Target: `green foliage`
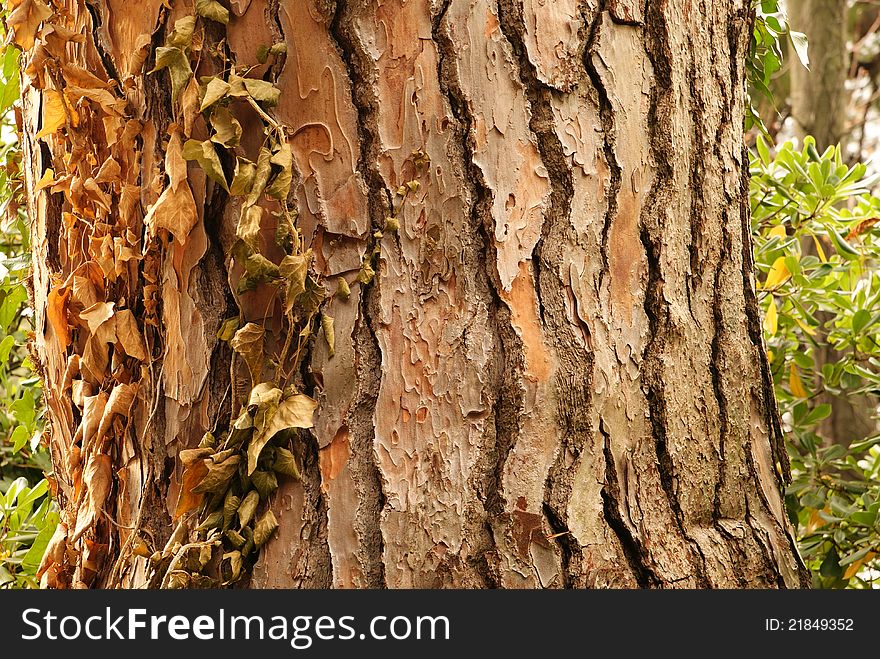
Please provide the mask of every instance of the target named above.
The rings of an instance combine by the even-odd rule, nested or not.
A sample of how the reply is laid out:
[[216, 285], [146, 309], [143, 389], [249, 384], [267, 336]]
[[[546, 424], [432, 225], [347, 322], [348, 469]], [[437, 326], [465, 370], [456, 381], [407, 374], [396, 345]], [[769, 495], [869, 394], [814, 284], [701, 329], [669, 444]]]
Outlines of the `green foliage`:
[[47, 453], [40, 445], [43, 425], [43, 412], [40, 382], [32, 370], [26, 346], [32, 327], [32, 315], [24, 282], [30, 267], [28, 228], [25, 215], [19, 206], [20, 192], [19, 170], [20, 154], [9, 107], [19, 96], [18, 75], [19, 51], [9, 44], [0, 51], [0, 588], [21, 588], [38, 586], [35, 575], [47, 543], [58, 522], [58, 513], [48, 494], [48, 483], [43, 474], [52, 467]]
[[[876, 224], [880, 219], [880, 198], [868, 194], [872, 181], [866, 178], [866, 165], [846, 166], [836, 146], [819, 155], [810, 137], [800, 152], [786, 142], [773, 157], [761, 137], [751, 166], [751, 203], [759, 299], [765, 313], [764, 329], [780, 410], [789, 441], [794, 477], [785, 497], [792, 521], [797, 527], [801, 553], [814, 575], [815, 585], [822, 587], [869, 587], [879, 575], [880, 561], [874, 551], [880, 547], [880, 481], [880, 436], [849, 438], [848, 445], [831, 444], [820, 436], [820, 423], [833, 411], [823, 395], [871, 395], [875, 405], [880, 388], [880, 344], [877, 339], [880, 320], [880, 235]], [[834, 360], [816, 360], [825, 345], [833, 348]]]
[[[773, 103], [773, 95], [770, 89], [771, 78], [781, 69], [783, 60], [783, 45], [787, 40], [803, 66], [808, 67], [807, 43], [805, 34], [791, 30], [784, 12], [781, 8], [778, 0], [761, 0], [754, 5], [755, 17], [749, 52], [746, 62], [746, 74], [752, 97], [759, 95]], [[746, 130], [756, 127], [766, 135], [766, 129], [762, 120], [754, 105], [750, 103], [746, 112]]]

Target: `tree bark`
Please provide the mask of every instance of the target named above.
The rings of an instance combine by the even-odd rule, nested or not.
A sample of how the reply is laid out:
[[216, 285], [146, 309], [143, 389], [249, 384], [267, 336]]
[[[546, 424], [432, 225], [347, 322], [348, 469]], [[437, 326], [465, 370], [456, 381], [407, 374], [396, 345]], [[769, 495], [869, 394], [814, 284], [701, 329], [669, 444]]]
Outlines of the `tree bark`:
[[[319, 402], [313, 425], [292, 443], [303, 478], [283, 480], [269, 503], [281, 525], [252, 570], [251, 587], [799, 587], [807, 584], [780, 493], [788, 470], [754, 293], [742, 124], [749, 18], [747, 2], [590, 3], [567, 0], [232, 1], [229, 25], [199, 19], [190, 56], [196, 79], [235, 67], [282, 90], [271, 118], [286, 128], [295, 169], [290, 198], [303, 240], [315, 253], [314, 269], [331, 294], [343, 276], [351, 295], [328, 297], [322, 312], [335, 318], [335, 356], [320, 337], [312, 338], [296, 386]], [[208, 136], [191, 89], [172, 103], [166, 71], [148, 74], [175, 21], [194, 12], [187, 4], [62, 1], [48, 21], [82, 35], [54, 48], [51, 35], [29, 52], [23, 99], [25, 157], [35, 252], [36, 345], [46, 388], [56, 477], [67, 530], [50, 584], [84, 586], [151, 583], [147, 553], [196, 537], [188, 516], [172, 521], [185, 474], [179, 453], [236, 418], [247, 394], [242, 365], [216, 333], [227, 316], [260, 323], [280, 346], [290, 330], [265, 287], [236, 294], [243, 267], [233, 252], [241, 204], [190, 162], [187, 180], [198, 210], [191, 231], [152, 231], [149, 213], [171, 186], [175, 140]], [[130, 311], [145, 342], [141, 360], [120, 331], [104, 343], [92, 304], [107, 301]], [[96, 73], [119, 104], [119, 114], [74, 92], [65, 62]], [[49, 91], [65, 88], [79, 120], [38, 139]], [[238, 151], [256, 160], [263, 134], [258, 113], [242, 104], [233, 107], [244, 130]], [[120, 384], [136, 392], [129, 410], [103, 415]], [[378, 250], [375, 278], [356, 278], [371, 250]], [[261, 63], [257, 48], [283, 42], [287, 52]], [[113, 157], [120, 173], [108, 183], [98, 170]], [[37, 185], [49, 166], [69, 182]], [[95, 367], [98, 344], [112, 347], [105, 368]], [[270, 243], [277, 227], [265, 214], [261, 238]]]
[[847, 137], [847, 115], [849, 99], [845, 84], [848, 76], [849, 64], [847, 54], [847, 0], [798, 0], [788, 5], [789, 22], [793, 30], [802, 32], [807, 35], [810, 65], [808, 70], [795, 61], [791, 67], [791, 92], [792, 114], [799, 139], [811, 134], [816, 140], [819, 150], [838, 144]]

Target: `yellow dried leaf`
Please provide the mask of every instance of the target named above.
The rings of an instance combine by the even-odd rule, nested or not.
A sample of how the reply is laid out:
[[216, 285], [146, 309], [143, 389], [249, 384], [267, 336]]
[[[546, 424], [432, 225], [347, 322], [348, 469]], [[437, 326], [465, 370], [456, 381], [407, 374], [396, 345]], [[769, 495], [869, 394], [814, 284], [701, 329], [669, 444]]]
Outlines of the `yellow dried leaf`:
[[70, 342], [70, 330], [67, 319], [67, 305], [71, 290], [66, 287], [62, 287], [64, 288], [51, 290], [48, 296], [47, 303], [47, 318], [53, 330], [58, 337], [61, 344], [62, 353], [66, 350]]
[[778, 318], [775, 298], [771, 294], [769, 302], [769, 306], [763, 322], [763, 327], [766, 333], [770, 336], [775, 336], [778, 328]]
[[67, 113], [65, 109], [65, 102], [61, 94], [54, 90], [45, 90], [43, 96], [42, 128], [34, 137], [38, 139], [54, 133], [66, 124], [67, 120]]
[[117, 338], [123, 349], [126, 354], [141, 361], [147, 361], [147, 354], [145, 344], [140, 330], [135, 319], [133, 312], [129, 309], [125, 309], [117, 312], [115, 317]]
[[43, 175], [35, 187], [35, 192], [39, 191], [56, 183], [53, 169], [50, 168], [45, 171]]
[[37, 30], [42, 22], [52, 16], [52, 10], [40, 0], [21, 0], [8, 16], [5, 21], [7, 26], [12, 32], [12, 40], [21, 47], [22, 51], [28, 51], [33, 47]]
[[113, 316], [113, 310], [116, 303], [110, 302], [98, 302], [83, 311], [79, 313], [79, 317], [87, 323], [90, 333], [94, 335], [97, 331], [98, 327]]
[[785, 263], [785, 257], [779, 256], [774, 262], [768, 275], [763, 287], [765, 289], [773, 289], [790, 277], [790, 273]]
[[790, 372], [789, 383], [790, 389], [793, 395], [800, 398], [804, 398], [808, 397], [808, 393], [804, 387], [795, 364], [792, 364]]
[[109, 455], [103, 454], [92, 454], [83, 472], [83, 481], [88, 490], [88, 497], [78, 511], [76, 528], [71, 541], [75, 541], [99, 519], [103, 512], [103, 508], [110, 491], [112, 480], [111, 460]]

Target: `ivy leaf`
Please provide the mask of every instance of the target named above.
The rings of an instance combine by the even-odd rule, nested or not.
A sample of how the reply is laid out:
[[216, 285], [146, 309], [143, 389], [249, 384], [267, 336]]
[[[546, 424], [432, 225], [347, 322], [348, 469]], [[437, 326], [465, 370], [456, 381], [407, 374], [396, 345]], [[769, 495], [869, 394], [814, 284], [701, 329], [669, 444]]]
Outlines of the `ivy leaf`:
[[189, 48], [192, 42], [192, 37], [194, 32], [196, 20], [195, 16], [187, 16], [176, 21], [173, 29], [166, 40], [166, 46], [171, 46], [183, 49]]
[[301, 476], [300, 472], [297, 466], [295, 458], [292, 452], [287, 449], [281, 447], [277, 447], [274, 459], [272, 463], [272, 469], [278, 473], [294, 478], [296, 480], [300, 480]]
[[271, 158], [270, 163], [282, 169], [275, 177], [271, 185], [266, 188], [266, 193], [270, 196], [282, 201], [286, 200], [291, 186], [292, 178], [292, 167], [293, 161], [291, 147], [285, 142]]
[[212, 77], [206, 86], [200, 107], [200, 112], [204, 112], [208, 108], [226, 96], [230, 89], [230, 85], [225, 81], [217, 77]]
[[258, 521], [254, 528], [254, 533], [253, 537], [254, 545], [258, 548], [264, 545], [278, 529], [279, 525], [271, 509], [267, 509]]
[[228, 192], [229, 190], [218, 155], [211, 140], [199, 141], [191, 139], [184, 144], [182, 152], [183, 157], [187, 160], [196, 160], [205, 172], [207, 176], [218, 183]]
[[211, 141], [229, 148], [233, 148], [239, 145], [242, 134], [242, 126], [227, 107], [219, 106], [213, 110], [210, 120], [211, 124], [216, 133], [211, 137]]
[[196, 13], [201, 16], [222, 24], [228, 24], [230, 16], [228, 10], [215, 0], [197, 0], [196, 5]]
[[270, 107], [277, 105], [280, 99], [280, 89], [276, 87], [271, 83], [266, 81], [250, 78], [244, 78], [243, 83], [249, 95], [256, 101]]
[[[224, 491], [230, 481], [237, 471], [241, 456], [239, 455], [231, 455], [219, 463], [211, 462], [206, 465], [208, 469], [207, 473], [197, 486], [191, 490], [193, 494], [209, 492], [220, 492]], [[222, 511], [221, 516], [217, 523], [219, 524], [222, 519]]]
[[234, 351], [240, 354], [248, 366], [254, 382], [259, 380], [259, 373], [262, 369], [263, 356], [264, 330], [262, 326], [250, 322], [236, 332], [230, 343], [230, 345]]
[[311, 249], [303, 254], [297, 255], [288, 255], [282, 260], [279, 266], [279, 273], [287, 282], [287, 288], [285, 296], [285, 312], [289, 314], [297, 300], [306, 291], [306, 278], [312, 255]]
[[279, 266], [275, 264], [260, 253], [254, 253], [249, 256], [245, 262], [245, 269], [249, 277], [261, 280], [273, 279], [279, 277]]
[[267, 183], [271, 174], [271, 161], [272, 155], [270, 151], [265, 147], [260, 150], [253, 182], [249, 193], [244, 205], [250, 206], [256, 203], [265, 189]]
[[255, 471], [261, 452], [276, 433], [289, 428], [313, 428], [312, 418], [318, 402], [303, 394], [295, 394], [282, 400], [274, 412], [252, 438], [248, 446], [248, 476]]
[[258, 249], [260, 227], [263, 214], [263, 208], [259, 206], [253, 205], [242, 209], [241, 215], [236, 230], [236, 235], [248, 246], [255, 251]]
[[259, 503], [260, 498], [259, 493], [255, 490], [251, 490], [242, 500], [237, 511], [241, 528], [247, 526], [253, 518]]
[[793, 31], [789, 31], [789, 37], [797, 56], [801, 63], [805, 68], [809, 69], [808, 42], [806, 35], [804, 33]]
[[261, 499], [266, 500], [278, 487], [277, 477], [274, 471], [256, 470], [251, 476], [251, 481], [256, 489], [259, 493]]
[[182, 90], [184, 89], [192, 75], [192, 71], [188, 57], [181, 48], [174, 46], [164, 46], [156, 49], [156, 61], [155, 66], [150, 73], [154, 73], [163, 69], [168, 68], [172, 86], [172, 102], [176, 102]]
[[230, 341], [239, 327], [239, 317], [236, 316], [225, 319], [217, 332], [217, 338], [222, 341]]
[[253, 185], [256, 172], [256, 166], [247, 159], [239, 157], [236, 161], [236, 166], [232, 183], [230, 186], [230, 195], [243, 195], [249, 192]]

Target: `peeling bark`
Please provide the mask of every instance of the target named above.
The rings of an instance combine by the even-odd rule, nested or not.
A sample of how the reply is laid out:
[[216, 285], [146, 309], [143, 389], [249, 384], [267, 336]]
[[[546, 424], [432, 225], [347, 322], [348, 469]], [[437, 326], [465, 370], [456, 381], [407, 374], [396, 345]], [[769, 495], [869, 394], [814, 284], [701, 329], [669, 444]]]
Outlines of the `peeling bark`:
[[[749, 245], [746, 162], [743, 150], [743, 62], [748, 42], [747, 3], [649, 3], [522, 0], [255, 0], [232, 3], [231, 22], [206, 26], [197, 76], [217, 73], [221, 55], [279, 86], [283, 96], [270, 115], [287, 129], [295, 168], [291, 195], [305, 243], [316, 253], [315, 267], [332, 294], [337, 276], [352, 278], [375, 245], [380, 249], [376, 278], [324, 303], [335, 322], [335, 354], [314, 338], [298, 381], [319, 404], [314, 426], [294, 443], [303, 481], [285, 480], [269, 502], [281, 525], [252, 572], [251, 587], [800, 587], [807, 583], [780, 497], [787, 467], [760, 332]], [[51, 321], [52, 306], [78, 268], [99, 258], [95, 240], [127, 236], [140, 259], [95, 297], [132, 310], [147, 344], [144, 357], [101, 372], [88, 394], [91, 408], [122, 379], [138, 385], [130, 411], [106, 439], [113, 486], [100, 516], [71, 544], [56, 585], [144, 585], [147, 561], [131, 554], [136, 541], [160, 549], [169, 538], [184, 467], [177, 455], [238, 413], [242, 376], [216, 331], [227, 316], [262, 322], [277, 341], [282, 327], [263, 289], [233, 296], [242, 268], [230, 258], [241, 205], [190, 163], [186, 180], [198, 211], [195, 226], [184, 236], [152, 235], [141, 219], [159, 202], [177, 134], [206, 139], [205, 123], [185, 91], [176, 107], [161, 76], [147, 73], [174, 20], [192, 13], [192, 7], [151, 2], [130, 11], [111, 2], [64, 1], [71, 29], [82, 35], [63, 56], [106, 81], [123, 106], [114, 143], [102, 129], [81, 136], [74, 128], [39, 139], [41, 97], [58, 82], [24, 78], [25, 159], [35, 250], [36, 341], [49, 403], [53, 458], [69, 529], [83, 512], [69, 454], [89, 427], [67, 363], [84, 359], [85, 324], [67, 346]], [[122, 165], [120, 181], [84, 198], [102, 224], [89, 224], [71, 196], [36, 183], [80, 139], [85, 155], [70, 175], [81, 184], [111, 155]], [[254, 111], [236, 107], [244, 132], [240, 151], [255, 160], [261, 140]], [[258, 47], [286, 42], [286, 54], [261, 64]], [[266, 245], [275, 233], [269, 203], [260, 227]], [[101, 562], [88, 561], [95, 544], [104, 545]], [[193, 533], [184, 517], [179, 538]]]

